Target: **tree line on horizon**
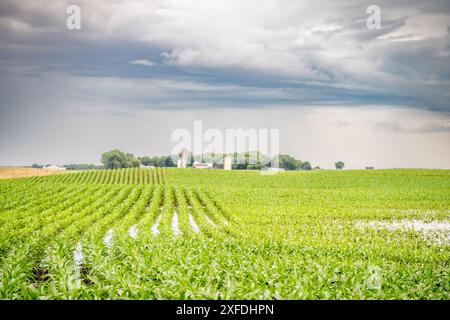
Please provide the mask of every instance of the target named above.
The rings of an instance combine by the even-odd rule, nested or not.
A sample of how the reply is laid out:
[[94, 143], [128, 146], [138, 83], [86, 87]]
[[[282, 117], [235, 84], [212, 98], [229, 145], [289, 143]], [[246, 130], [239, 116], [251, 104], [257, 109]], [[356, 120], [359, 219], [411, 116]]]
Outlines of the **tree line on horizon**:
[[[230, 154], [214, 154], [194, 155], [188, 151], [188, 161], [187, 165], [192, 165], [195, 161], [200, 162], [208, 162], [213, 163], [213, 168], [223, 168], [223, 163], [216, 160], [222, 159], [226, 156], [230, 156], [234, 159], [232, 167], [236, 170], [260, 170], [267, 166], [271, 159], [259, 151], [255, 151], [239, 153], [235, 152]], [[178, 165], [172, 160], [173, 156], [155, 156], [151, 157], [147, 156], [137, 158], [132, 154], [117, 150], [113, 150], [102, 154], [101, 161], [105, 168], [110, 169], [134, 167], [138, 167], [141, 165], [159, 167], [175, 167]], [[276, 156], [279, 163], [279, 167], [288, 170], [306, 170], [321, 169], [317, 166], [313, 168], [309, 161], [302, 161], [286, 154], [280, 154]], [[335, 163], [336, 169], [344, 169], [344, 163], [341, 161]], [[256, 163], [251, 163], [250, 159], [256, 159]], [[176, 157], [182, 157], [180, 152]], [[239, 157], [242, 161], [238, 162]]]
[[[116, 169], [138, 167], [142, 166], [155, 167], [177, 167], [177, 164], [172, 160], [172, 156], [151, 156], [136, 157], [131, 153], [127, 153], [117, 149], [103, 153], [100, 160], [103, 165], [87, 164], [74, 164], [62, 165], [68, 170], [84, 170], [107, 169]], [[226, 156], [230, 156], [234, 159], [232, 168], [236, 170], [260, 170], [266, 168], [272, 159], [258, 151], [254, 151], [239, 153], [236, 152], [228, 154], [214, 154], [194, 155], [188, 151], [188, 161], [187, 165], [192, 165], [195, 161], [200, 162], [208, 162], [213, 163], [213, 168], [222, 169], [224, 164], [217, 159], [222, 159]], [[287, 154], [280, 154], [276, 156], [279, 163], [279, 167], [289, 171], [294, 170], [306, 170], [320, 169], [320, 166], [313, 167], [309, 161], [303, 161]], [[339, 170], [344, 168], [344, 164], [341, 160], [335, 163], [335, 168]], [[33, 164], [32, 168], [43, 168], [43, 165]], [[255, 159], [257, 163], [251, 163], [250, 159]], [[176, 157], [182, 157], [180, 152]], [[237, 161], [239, 158], [241, 161]]]

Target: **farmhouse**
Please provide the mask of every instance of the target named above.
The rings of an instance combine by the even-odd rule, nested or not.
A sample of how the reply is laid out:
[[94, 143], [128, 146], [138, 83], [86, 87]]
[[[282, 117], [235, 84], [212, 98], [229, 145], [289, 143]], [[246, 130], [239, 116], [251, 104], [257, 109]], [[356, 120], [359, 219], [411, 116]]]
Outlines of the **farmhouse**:
[[211, 163], [203, 163], [196, 161], [192, 164], [193, 168], [202, 169], [209, 169], [213, 168], [213, 164]]

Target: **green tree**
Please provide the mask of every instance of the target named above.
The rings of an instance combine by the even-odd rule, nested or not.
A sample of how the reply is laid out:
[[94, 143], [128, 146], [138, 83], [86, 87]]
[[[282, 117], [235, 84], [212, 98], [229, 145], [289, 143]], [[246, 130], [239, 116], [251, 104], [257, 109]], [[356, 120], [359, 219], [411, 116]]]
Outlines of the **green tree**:
[[337, 170], [339, 170], [343, 169], [345, 165], [344, 162], [340, 161], [339, 161], [335, 163], [335, 166]]
[[127, 166], [125, 167], [138, 167], [140, 166], [140, 162], [139, 160], [135, 158], [133, 154], [128, 153], [126, 154], [127, 160]]
[[301, 160], [298, 160], [293, 157], [289, 155], [283, 154], [281, 154], [276, 157], [278, 157], [279, 165], [280, 168], [284, 168], [286, 170], [296, 170], [300, 169], [303, 163]]
[[104, 165], [106, 169], [114, 169], [131, 167], [135, 166], [139, 166], [139, 160], [138, 160], [131, 154], [126, 154], [123, 152], [119, 150], [113, 150], [102, 154], [101, 161], [103, 165]]
[[159, 156], [150, 157], [146, 156], [144, 157], [140, 157], [139, 160], [142, 164], [146, 166], [165, 167], [175, 167], [176, 165], [172, 160], [172, 156], [163, 156], [157, 157]]
[[170, 156], [166, 156], [164, 160], [164, 166], [167, 167], [174, 167], [177, 165], [172, 161], [172, 157]]
[[300, 169], [303, 170], [312, 170], [312, 166], [311, 166], [310, 162], [306, 161], [307, 162], [303, 162], [300, 166]]
[[154, 165], [151, 158], [147, 156], [142, 157], [138, 158], [142, 165], [148, 166], [153, 165]]

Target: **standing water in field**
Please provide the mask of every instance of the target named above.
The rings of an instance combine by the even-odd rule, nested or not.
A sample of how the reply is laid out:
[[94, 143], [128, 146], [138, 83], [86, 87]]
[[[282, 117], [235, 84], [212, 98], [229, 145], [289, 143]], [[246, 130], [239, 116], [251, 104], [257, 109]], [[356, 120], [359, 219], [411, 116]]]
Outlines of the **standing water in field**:
[[[153, 235], [157, 235], [161, 232], [158, 229], [159, 224], [162, 216], [162, 214], [160, 214], [157, 219], [153, 226], [152, 225], [151, 230], [153, 234]], [[162, 211], [162, 209], [159, 210]]]
[[136, 225], [131, 226], [128, 230], [128, 232], [129, 236], [135, 239], [137, 238], [139, 230], [138, 229]]
[[194, 232], [198, 233], [200, 231], [199, 228], [195, 222], [194, 218], [190, 213], [189, 216], [189, 221], [193, 230], [194, 230]]
[[402, 219], [404, 220], [382, 221], [368, 221], [370, 222], [358, 221], [356, 223], [357, 228], [368, 227], [375, 229], [384, 229], [390, 231], [394, 231], [398, 230], [420, 232], [423, 234], [423, 240], [430, 240], [435, 243], [439, 245], [447, 245], [450, 241], [450, 222], [445, 220], [441, 221], [434, 220], [434, 221], [427, 222], [420, 220], [414, 220]]
[[216, 228], [216, 224], [206, 215], [205, 216], [206, 220], [209, 224], [215, 228]]
[[174, 213], [172, 217], [172, 228], [175, 235], [177, 236], [181, 235], [181, 230], [179, 228], [178, 217], [177, 212], [178, 211], [174, 210]]
[[109, 248], [112, 248], [113, 244], [113, 229], [111, 229], [107, 231], [103, 240], [104, 244]]
[[78, 242], [75, 249], [74, 254], [74, 264], [77, 266], [81, 266], [83, 263], [83, 259], [84, 259], [82, 250], [82, 246], [81, 242]]
[[76, 287], [80, 287], [81, 283], [81, 270], [84, 260], [82, 249], [82, 245], [81, 242], [78, 242], [74, 251], [74, 255], [75, 275], [75, 285]]

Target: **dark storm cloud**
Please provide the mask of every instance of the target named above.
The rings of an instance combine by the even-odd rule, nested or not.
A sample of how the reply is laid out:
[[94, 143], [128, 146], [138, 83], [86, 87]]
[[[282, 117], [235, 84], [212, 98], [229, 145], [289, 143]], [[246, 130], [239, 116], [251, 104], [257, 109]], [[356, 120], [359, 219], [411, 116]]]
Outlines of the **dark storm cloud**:
[[[364, 9], [371, 3], [367, 1], [324, 2], [319, 12], [316, 5], [297, 6], [294, 2], [288, 5], [292, 10], [282, 9], [270, 2], [274, 11], [257, 31], [260, 21], [236, 20], [242, 31], [236, 34], [221, 28], [217, 37], [211, 37], [206, 33], [198, 33], [199, 29], [206, 31], [210, 11], [218, 9], [205, 3], [206, 10], [201, 17], [189, 9], [181, 13], [175, 8], [183, 2], [164, 1], [157, 5], [143, 6], [142, 13], [132, 9], [134, 5], [143, 4], [136, 1], [128, 2], [78, 1], [82, 8], [83, 30], [71, 31], [65, 28], [67, 0], [56, 3], [48, 1], [27, 2], [3, 1], [1, 5], [0, 62], [2, 66], [33, 66], [33, 73], [61, 72], [69, 76], [136, 78], [184, 80], [214, 85], [232, 84], [244, 88], [253, 87], [286, 89], [284, 98], [281, 93], [274, 99], [258, 99], [251, 95], [247, 98], [242, 94], [226, 94], [221, 97], [196, 92], [195, 96], [181, 98], [195, 101], [209, 99], [211, 107], [224, 105], [224, 99], [230, 107], [239, 106], [277, 103], [282, 104], [387, 104], [402, 104], [436, 110], [448, 110], [449, 88], [448, 48], [449, 39], [431, 32], [439, 26], [432, 26], [420, 40], [402, 41], [414, 37], [417, 30], [409, 29], [408, 21], [423, 14], [449, 17], [449, 11], [445, 1], [431, 1], [425, 5], [420, 1], [377, 2], [382, 10], [382, 30], [369, 30], [365, 27], [367, 15]], [[148, 59], [156, 63], [151, 69], [128, 63], [137, 59]], [[172, 98], [183, 96], [184, 90], [167, 95], [168, 105], [174, 104]], [[185, 19], [186, 23], [182, 28], [176, 17]], [[122, 101], [133, 101], [133, 97], [124, 97]], [[274, 19], [277, 13], [287, 19]], [[230, 7], [239, 6], [238, 2], [230, 2]], [[232, 17], [223, 12], [224, 20]], [[285, 51], [278, 50], [277, 46], [286, 47]], [[220, 41], [230, 44], [223, 47]], [[249, 50], [248, 57], [242, 53]], [[388, 40], [379, 40], [386, 35]], [[149, 106], [156, 104], [149, 100]]]

